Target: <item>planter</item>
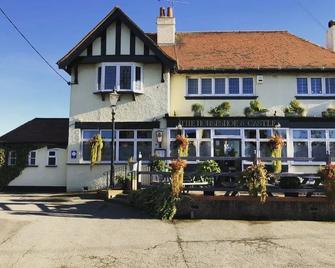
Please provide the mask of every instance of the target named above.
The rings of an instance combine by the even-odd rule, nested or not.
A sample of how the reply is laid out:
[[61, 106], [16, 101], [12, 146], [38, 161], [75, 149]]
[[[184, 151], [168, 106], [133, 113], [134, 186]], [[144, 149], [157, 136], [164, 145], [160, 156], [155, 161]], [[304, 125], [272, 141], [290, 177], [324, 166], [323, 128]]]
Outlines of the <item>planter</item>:
[[252, 112], [248, 114], [247, 113], [246, 117], [266, 117], [266, 112]]
[[302, 116], [304, 115], [300, 114], [293, 112], [285, 112], [285, 117], [304, 117]]
[[324, 111], [323, 113], [322, 111], [322, 117], [327, 118], [335, 118], [335, 111], [330, 111], [332, 112], [328, 111]]
[[202, 117], [202, 113], [200, 112], [194, 112], [194, 117]]

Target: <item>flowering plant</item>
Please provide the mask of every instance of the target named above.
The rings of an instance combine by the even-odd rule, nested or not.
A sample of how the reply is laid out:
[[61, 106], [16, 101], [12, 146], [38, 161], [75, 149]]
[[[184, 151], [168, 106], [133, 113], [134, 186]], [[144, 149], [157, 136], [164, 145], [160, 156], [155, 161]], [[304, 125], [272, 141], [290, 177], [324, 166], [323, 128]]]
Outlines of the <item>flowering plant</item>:
[[104, 144], [101, 135], [97, 134], [89, 140], [90, 145], [91, 149], [91, 169], [96, 163], [101, 161], [102, 151]]
[[186, 167], [187, 164], [185, 160], [178, 159], [176, 160], [172, 160], [170, 164], [171, 168], [173, 172], [177, 172]]
[[282, 136], [277, 134], [273, 134], [275, 135], [272, 135], [269, 141], [269, 142], [271, 145], [273, 149], [280, 149], [282, 148], [284, 144], [284, 140]]
[[249, 195], [256, 197], [257, 197], [260, 192], [260, 202], [263, 203], [266, 201], [267, 196], [268, 196], [266, 191], [267, 189], [266, 185], [267, 181], [267, 172], [263, 163], [259, 162], [261, 163], [254, 164], [250, 166], [242, 172], [240, 179], [240, 183], [244, 184], [248, 187]]
[[324, 167], [321, 167], [319, 173], [320, 176], [325, 189], [326, 194], [330, 199], [335, 200], [335, 165], [333, 164], [328, 164]]
[[176, 143], [178, 148], [178, 152], [179, 156], [184, 157], [182, 156], [186, 157], [188, 153], [188, 149], [189, 143], [188, 138], [183, 135], [177, 135], [176, 138]]
[[183, 187], [184, 169], [185, 168], [187, 164], [185, 160], [177, 159], [178, 160], [173, 160], [170, 164], [170, 165], [172, 169], [172, 182], [171, 180], [172, 196], [175, 197], [179, 197], [180, 192], [181, 192]]

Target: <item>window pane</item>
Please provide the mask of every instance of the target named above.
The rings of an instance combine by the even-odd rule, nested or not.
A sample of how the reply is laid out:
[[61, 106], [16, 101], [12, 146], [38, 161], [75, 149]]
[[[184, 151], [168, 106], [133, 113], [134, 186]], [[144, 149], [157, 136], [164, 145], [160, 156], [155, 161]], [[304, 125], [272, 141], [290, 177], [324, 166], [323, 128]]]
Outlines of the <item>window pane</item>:
[[215, 80], [215, 94], [225, 94], [225, 78], [218, 78], [216, 79]]
[[311, 78], [311, 90], [312, 94], [322, 94], [322, 82], [321, 78]]
[[308, 134], [307, 130], [293, 130], [293, 138], [296, 139], [306, 139], [308, 138]]
[[244, 131], [245, 138], [250, 139], [256, 139], [256, 130], [253, 130], [249, 129]]
[[261, 142], [260, 145], [260, 156], [263, 157], [271, 157], [271, 155], [272, 151], [271, 146], [269, 142]]
[[119, 138], [122, 139], [129, 139], [134, 138], [134, 131], [119, 131]]
[[98, 90], [101, 90], [101, 67], [98, 67], [98, 75], [97, 80], [98, 86]]
[[326, 94], [335, 94], [335, 78], [327, 78], [325, 79], [326, 85]]
[[113, 90], [116, 86], [116, 66], [106, 66], [105, 69], [105, 89]]
[[35, 158], [36, 156], [36, 152], [30, 152], [30, 156], [31, 158]]
[[30, 163], [28, 164], [32, 165], [36, 165], [36, 159], [32, 158], [31, 160], [30, 158]]
[[143, 142], [138, 142], [137, 145], [137, 156], [139, 152], [141, 152], [143, 161], [144, 160], [149, 160], [152, 154], [152, 142], [151, 141], [147, 141]]
[[55, 166], [56, 164], [56, 158], [49, 158], [48, 161], [48, 165], [51, 166]]
[[196, 138], [196, 130], [194, 129], [185, 129], [185, 135], [189, 138]]
[[229, 78], [229, 94], [239, 94], [239, 78]]
[[286, 129], [274, 129], [274, 134], [278, 135], [285, 139], [287, 138]]
[[316, 139], [326, 138], [326, 134], [325, 130], [311, 130], [311, 138], [318, 138]]
[[[306, 142], [293, 142], [294, 152], [294, 157], [306, 157], [307, 159], [308, 155], [308, 143]], [[295, 161], [297, 161], [296, 159]]]
[[335, 142], [331, 142], [329, 143], [330, 151], [330, 155], [333, 161], [333, 158], [335, 158]]
[[170, 136], [171, 138], [175, 138], [177, 135], [181, 135], [181, 130], [173, 129], [174, 130], [170, 130]]
[[134, 142], [119, 142], [119, 160], [122, 161], [128, 161], [130, 157], [134, 157]]
[[253, 78], [243, 78], [243, 94], [253, 94]]
[[101, 135], [103, 139], [112, 139], [112, 130], [103, 130], [102, 132], [101, 130]]
[[178, 155], [178, 149], [174, 141], [173, 141], [171, 142], [170, 143], [170, 157], [177, 157]]
[[219, 135], [234, 136], [239, 136], [240, 134], [240, 130], [238, 129], [215, 129], [214, 133], [216, 134], [214, 135]]
[[326, 143], [324, 142], [312, 142], [312, 155], [313, 161], [325, 161], [326, 159]]
[[211, 94], [212, 92], [212, 79], [201, 79], [201, 93], [204, 94]]
[[131, 66], [120, 66], [120, 89], [126, 89], [130, 90], [131, 88]]
[[209, 141], [201, 141], [200, 144], [200, 156], [211, 156], [211, 142]]
[[307, 78], [297, 78], [297, 94], [308, 94], [308, 87]]
[[90, 153], [91, 149], [90, 146], [89, 141], [84, 141], [83, 144], [83, 150], [82, 154], [84, 162], [85, 161], [90, 161]]
[[196, 157], [196, 146], [195, 141], [189, 141], [188, 152], [188, 156], [191, 157]]
[[334, 137], [335, 139], [335, 130], [329, 130], [329, 138], [333, 139]]
[[99, 134], [99, 131], [95, 130], [84, 130], [83, 133], [83, 139], [90, 139], [96, 135]]
[[188, 94], [198, 94], [198, 79], [188, 79]]
[[206, 138], [211, 138], [211, 130], [207, 129], [203, 129], [202, 131], [201, 129], [201, 137], [205, 139]]
[[136, 81], [141, 81], [142, 80], [141, 77], [141, 67], [138, 67], [137, 65], [136, 70], [136, 78], [135, 76]]
[[137, 133], [137, 138], [147, 139], [151, 139], [152, 137], [152, 131], [142, 130], [144, 131], [138, 130]]
[[56, 155], [55, 151], [49, 151], [49, 156], [55, 156]]
[[259, 131], [260, 137], [262, 139], [266, 139], [271, 138], [271, 136], [272, 134], [270, 129], [266, 129], [265, 131], [264, 129]]
[[[103, 144], [102, 154], [102, 158], [101, 156], [102, 161], [111, 161], [111, 142], [109, 141], [105, 142]], [[115, 146], [114, 149], [115, 151]], [[115, 157], [115, 152], [114, 155]]]
[[256, 148], [256, 142], [245, 142], [245, 156], [248, 157], [253, 157], [255, 156]]

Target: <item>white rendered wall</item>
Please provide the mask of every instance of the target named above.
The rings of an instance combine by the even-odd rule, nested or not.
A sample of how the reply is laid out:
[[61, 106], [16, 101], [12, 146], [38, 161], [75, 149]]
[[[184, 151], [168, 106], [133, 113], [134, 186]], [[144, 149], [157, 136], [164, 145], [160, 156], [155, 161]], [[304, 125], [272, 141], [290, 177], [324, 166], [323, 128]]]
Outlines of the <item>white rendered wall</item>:
[[26, 167], [19, 176], [9, 183], [9, 186], [49, 186], [66, 187], [66, 161], [67, 153], [65, 149], [61, 149], [57, 148], [50, 150], [55, 150], [57, 155], [57, 167], [47, 167], [48, 155], [48, 149], [46, 147], [36, 150], [36, 163], [37, 167]]

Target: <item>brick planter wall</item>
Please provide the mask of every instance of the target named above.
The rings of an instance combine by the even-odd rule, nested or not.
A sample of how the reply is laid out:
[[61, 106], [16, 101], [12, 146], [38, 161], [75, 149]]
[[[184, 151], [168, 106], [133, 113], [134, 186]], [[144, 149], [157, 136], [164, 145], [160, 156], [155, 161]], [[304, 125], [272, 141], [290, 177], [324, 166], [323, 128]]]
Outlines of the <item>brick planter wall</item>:
[[213, 219], [227, 219], [250, 220], [314, 220], [335, 221], [335, 203], [330, 202], [327, 198], [318, 197], [306, 198], [301, 197], [299, 198], [292, 197], [288, 198], [283, 198], [269, 197], [264, 204], [259, 203], [259, 198], [246, 197], [198, 196], [191, 196], [192, 201], [178, 205], [177, 218]]

